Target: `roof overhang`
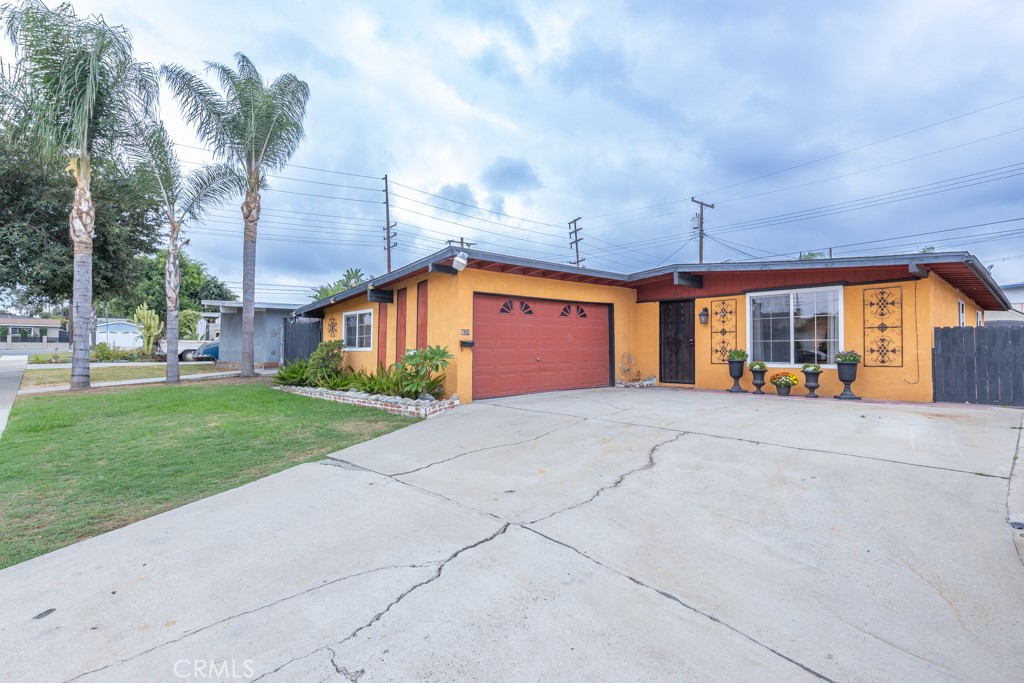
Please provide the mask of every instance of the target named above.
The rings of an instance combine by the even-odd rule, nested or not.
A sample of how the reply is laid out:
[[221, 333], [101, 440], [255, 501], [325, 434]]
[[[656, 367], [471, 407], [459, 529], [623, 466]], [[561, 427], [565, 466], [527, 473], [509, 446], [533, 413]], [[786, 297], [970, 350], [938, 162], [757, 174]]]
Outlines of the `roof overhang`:
[[466, 254], [468, 263], [465, 268], [591, 284], [626, 286], [630, 277], [625, 274], [591, 269], [458, 247], [448, 247], [426, 257], [348, 290], [297, 308], [292, 312], [292, 316], [323, 317], [323, 310], [328, 307], [365, 294], [374, 289], [386, 289], [393, 283], [428, 272], [440, 273], [457, 277], [459, 271], [453, 267], [453, 261], [460, 252]]
[[983, 264], [969, 252], [949, 252], [890, 256], [751, 262], [735, 262], [675, 265], [641, 272], [628, 276], [632, 285], [651, 281], [671, 275], [674, 284], [700, 288], [704, 274], [742, 273], [779, 271], [834, 270], [876, 268], [906, 267], [907, 277], [926, 278], [933, 271], [956, 288], [962, 291], [987, 310], [1006, 310], [1011, 308], [1009, 300]]

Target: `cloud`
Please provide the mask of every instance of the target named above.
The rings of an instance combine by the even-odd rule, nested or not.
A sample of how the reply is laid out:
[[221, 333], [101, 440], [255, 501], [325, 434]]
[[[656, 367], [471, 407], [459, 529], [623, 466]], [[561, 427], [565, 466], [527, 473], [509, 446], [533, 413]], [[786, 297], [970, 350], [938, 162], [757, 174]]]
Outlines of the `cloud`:
[[481, 179], [487, 188], [494, 192], [507, 192], [516, 193], [539, 189], [543, 187], [533, 167], [524, 159], [516, 159], [502, 156], [495, 159], [484, 172]]

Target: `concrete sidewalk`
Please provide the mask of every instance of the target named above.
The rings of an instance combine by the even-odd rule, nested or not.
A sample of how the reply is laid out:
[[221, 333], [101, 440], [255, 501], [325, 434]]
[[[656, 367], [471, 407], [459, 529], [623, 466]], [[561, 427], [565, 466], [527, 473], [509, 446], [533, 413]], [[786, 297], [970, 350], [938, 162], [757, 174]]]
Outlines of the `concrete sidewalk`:
[[[121, 367], [146, 367], [165, 366], [166, 362], [146, 361], [144, 362], [90, 362], [90, 368]], [[72, 363], [36, 363], [26, 365], [26, 370], [31, 371], [38, 370], [61, 369], [72, 369]], [[213, 361], [195, 361], [185, 362], [179, 361], [179, 366], [198, 365], [211, 365]]]
[[28, 356], [0, 356], [0, 437], [2, 435], [9, 417], [10, 412], [19, 389], [24, 371], [26, 367]]

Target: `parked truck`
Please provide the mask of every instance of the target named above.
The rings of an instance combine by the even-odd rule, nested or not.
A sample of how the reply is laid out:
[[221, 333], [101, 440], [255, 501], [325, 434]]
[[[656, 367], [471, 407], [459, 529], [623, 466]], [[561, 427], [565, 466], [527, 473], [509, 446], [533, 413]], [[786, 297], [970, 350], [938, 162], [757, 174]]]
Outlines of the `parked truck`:
[[[207, 342], [204, 340], [178, 340], [178, 356], [180, 360], [186, 362], [195, 360], [197, 351], [200, 346]], [[167, 354], [167, 339], [161, 339], [156, 346], [153, 353], [156, 358], [166, 358]]]

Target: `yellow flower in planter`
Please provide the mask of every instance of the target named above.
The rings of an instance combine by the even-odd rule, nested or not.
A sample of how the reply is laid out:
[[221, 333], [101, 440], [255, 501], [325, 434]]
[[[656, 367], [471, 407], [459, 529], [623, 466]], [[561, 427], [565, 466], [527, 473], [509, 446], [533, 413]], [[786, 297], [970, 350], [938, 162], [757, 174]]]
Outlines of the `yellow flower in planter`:
[[791, 387], [799, 384], [799, 379], [794, 373], [786, 371], [774, 373], [769, 380], [774, 386], [787, 386]]

